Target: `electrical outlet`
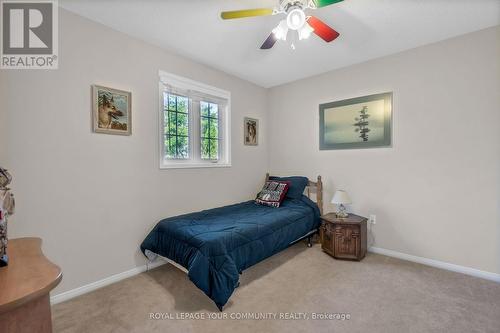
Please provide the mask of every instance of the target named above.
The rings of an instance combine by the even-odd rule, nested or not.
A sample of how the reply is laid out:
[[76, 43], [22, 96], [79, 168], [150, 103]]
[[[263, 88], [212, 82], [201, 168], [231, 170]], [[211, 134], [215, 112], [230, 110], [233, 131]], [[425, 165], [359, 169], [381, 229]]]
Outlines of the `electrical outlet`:
[[369, 218], [370, 225], [371, 224], [376, 224], [376, 215], [372, 214], [371, 214]]

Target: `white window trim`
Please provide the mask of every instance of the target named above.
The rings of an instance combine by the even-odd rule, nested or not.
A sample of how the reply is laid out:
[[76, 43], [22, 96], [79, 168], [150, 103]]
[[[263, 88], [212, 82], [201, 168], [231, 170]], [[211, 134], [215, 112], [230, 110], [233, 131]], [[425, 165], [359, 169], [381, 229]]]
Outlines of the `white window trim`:
[[[159, 85], [159, 103], [158, 132], [159, 138], [158, 142], [159, 146], [159, 159], [160, 169], [204, 168], [231, 167], [231, 93], [228, 91], [173, 74], [160, 70], [159, 73], [160, 80]], [[188, 160], [167, 160], [164, 156], [164, 129], [163, 124], [164, 120], [163, 109], [163, 94], [165, 88], [170, 86], [178, 90], [193, 91], [219, 98], [227, 101], [226, 107], [222, 111], [224, 120], [222, 125], [223, 135], [222, 145], [224, 159], [217, 162], [212, 161]], [[193, 128], [193, 121], [192, 109], [190, 109], [190, 153], [195, 154], [198, 152], [193, 148], [200, 143], [193, 142], [199, 138], [199, 134], [195, 135], [191, 135], [191, 131], [199, 128], [199, 124]]]

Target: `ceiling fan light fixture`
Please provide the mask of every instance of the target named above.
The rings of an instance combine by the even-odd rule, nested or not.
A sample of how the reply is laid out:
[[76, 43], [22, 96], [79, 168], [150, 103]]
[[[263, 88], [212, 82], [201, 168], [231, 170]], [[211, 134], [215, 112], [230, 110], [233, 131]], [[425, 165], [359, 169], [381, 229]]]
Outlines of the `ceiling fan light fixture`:
[[[278, 40], [286, 41], [289, 30], [297, 31], [297, 36], [292, 32], [292, 40], [296, 41], [298, 35], [298, 40], [304, 40], [309, 38], [313, 33], [328, 43], [338, 38], [340, 34], [327, 24], [323, 22], [315, 16], [306, 16], [306, 11], [328, 6], [344, 1], [345, 0], [273, 0], [278, 2], [277, 7], [271, 8], [260, 8], [225, 11], [221, 12], [221, 18], [224, 20], [237, 19], [251, 17], [278, 15], [282, 15], [286, 16], [272, 31], [267, 37], [260, 48], [265, 51], [272, 48]], [[291, 46], [294, 50], [296, 45], [292, 42]]]
[[301, 40], [309, 38], [312, 33], [315, 30], [307, 23], [306, 23], [298, 30], [299, 40]]
[[304, 11], [300, 8], [295, 8], [288, 12], [286, 22], [289, 29], [296, 30], [300, 29], [304, 24], [306, 20], [306, 17]]
[[284, 20], [282, 20], [279, 25], [275, 27], [272, 31], [276, 39], [285, 41], [287, 36], [288, 30], [288, 26], [286, 21]]

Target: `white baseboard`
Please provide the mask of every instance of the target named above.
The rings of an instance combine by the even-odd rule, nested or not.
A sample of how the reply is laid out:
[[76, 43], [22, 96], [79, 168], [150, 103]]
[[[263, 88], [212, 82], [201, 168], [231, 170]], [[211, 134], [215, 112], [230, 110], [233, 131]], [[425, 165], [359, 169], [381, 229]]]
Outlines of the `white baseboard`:
[[[438, 268], [456, 272], [493, 281], [500, 283], [500, 274], [478, 270], [476, 269], [435, 260], [411, 255], [391, 250], [375, 247], [370, 247], [368, 251], [375, 253], [397, 258]], [[73, 298], [90, 292], [114, 283], [160, 266], [167, 263], [162, 260], [157, 260], [151, 263], [128, 270], [80, 287], [52, 296], [51, 297], [51, 304], [57, 304], [69, 300]]]
[[464, 274], [485, 279], [500, 283], [500, 274], [480, 270], [472, 268], [426, 258], [411, 255], [391, 250], [375, 247], [370, 247], [367, 251], [388, 256], [434, 267]]
[[109, 285], [122, 280], [133, 276], [154, 268], [158, 267], [166, 263], [158, 259], [157, 261], [140, 266], [124, 272], [113, 275], [108, 277], [86, 285], [49, 297], [52, 305], [60, 303], [69, 300], [73, 298], [90, 292]]

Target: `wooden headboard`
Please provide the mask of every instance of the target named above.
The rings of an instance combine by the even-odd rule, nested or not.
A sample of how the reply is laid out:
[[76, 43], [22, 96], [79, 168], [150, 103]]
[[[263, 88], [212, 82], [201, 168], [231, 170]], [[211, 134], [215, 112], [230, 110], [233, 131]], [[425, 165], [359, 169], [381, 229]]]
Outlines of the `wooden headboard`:
[[[305, 191], [308, 198], [312, 200], [311, 195], [311, 193], [316, 193], [316, 202], [319, 208], [321, 216], [322, 214], [323, 216], [323, 188], [321, 176], [318, 176], [316, 182], [309, 180]], [[269, 179], [269, 173], [266, 173], [266, 176], [265, 181], [267, 182]]]

